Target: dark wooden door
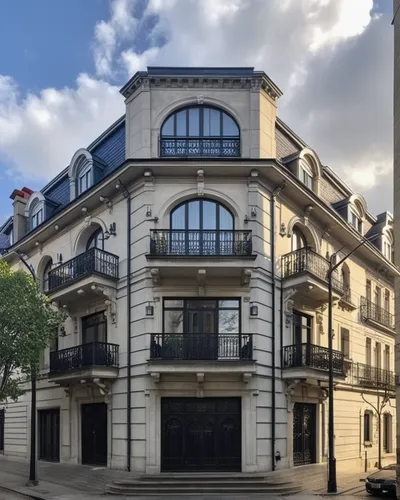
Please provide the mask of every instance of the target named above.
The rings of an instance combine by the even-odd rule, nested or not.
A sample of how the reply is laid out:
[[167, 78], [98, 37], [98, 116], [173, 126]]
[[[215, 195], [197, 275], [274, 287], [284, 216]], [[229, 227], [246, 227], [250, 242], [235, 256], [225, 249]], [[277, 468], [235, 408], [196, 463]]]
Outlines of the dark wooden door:
[[38, 445], [39, 459], [42, 460], [56, 462], [60, 460], [60, 409], [47, 409], [45, 410], [39, 410], [38, 415], [38, 420], [39, 430], [38, 434], [39, 446]]
[[107, 465], [107, 405], [104, 403], [95, 403], [93, 404], [83, 404], [81, 408], [82, 420], [82, 464], [95, 465]]
[[299, 403], [295, 403], [293, 411], [293, 460], [295, 466], [315, 463], [316, 459], [316, 405], [312, 404]]
[[162, 398], [162, 439], [161, 448], [162, 462], [161, 467], [162, 471], [241, 471], [241, 398], [206, 398], [202, 399], [182, 398]]

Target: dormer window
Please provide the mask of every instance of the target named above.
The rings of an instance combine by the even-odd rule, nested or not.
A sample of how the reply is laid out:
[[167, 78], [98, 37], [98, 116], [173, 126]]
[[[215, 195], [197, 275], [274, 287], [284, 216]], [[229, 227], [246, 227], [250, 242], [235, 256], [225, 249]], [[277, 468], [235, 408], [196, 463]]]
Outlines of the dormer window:
[[160, 157], [186, 157], [190, 156], [215, 157], [240, 157], [240, 132], [238, 124], [228, 113], [218, 108], [207, 106], [192, 106], [185, 108], [181, 108], [168, 116], [161, 127], [160, 142]]
[[44, 218], [44, 210], [42, 206], [41, 206], [38, 202], [34, 208], [33, 208], [31, 216], [31, 229], [33, 229], [40, 225], [43, 222]]
[[360, 217], [352, 211], [351, 212], [351, 216], [350, 223], [355, 229], [361, 233], [362, 233], [362, 221]]
[[85, 192], [101, 179], [105, 165], [103, 161], [85, 149], [81, 149], [76, 152], [71, 161], [69, 166], [70, 190], [70, 199], [72, 200]]
[[305, 161], [301, 161], [300, 166], [300, 179], [309, 189], [313, 190], [314, 179], [314, 175], [312, 170], [311, 168]]
[[91, 179], [92, 177], [92, 172], [91, 168], [87, 168], [80, 172], [79, 171], [78, 184], [78, 195], [82, 194], [84, 192], [91, 187], [92, 183]]

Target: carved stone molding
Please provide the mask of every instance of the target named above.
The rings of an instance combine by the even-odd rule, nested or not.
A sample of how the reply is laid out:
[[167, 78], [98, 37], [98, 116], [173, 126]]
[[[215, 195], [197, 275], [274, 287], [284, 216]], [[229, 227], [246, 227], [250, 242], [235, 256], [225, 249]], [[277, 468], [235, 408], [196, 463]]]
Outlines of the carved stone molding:
[[242, 273], [242, 286], [245, 286], [250, 284], [251, 274], [252, 276], [252, 271], [249, 269], [244, 269]]
[[297, 386], [300, 382], [300, 379], [296, 379], [288, 383], [285, 393], [286, 391], [287, 403], [287, 412], [289, 413], [293, 412], [294, 402], [292, 399], [295, 392]]
[[284, 311], [285, 317], [285, 324], [288, 328], [289, 327], [292, 321], [293, 315], [293, 309], [294, 301], [290, 298], [296, 293], [296, 289], [292, 288], [284, 291], [283, 294]]
[[160, 275], [159, 270], [158, 268], [154, 268], [150, 270], [151, 277], [152, 279], [153, 285], [155, 285], [155, 286], [160, 284]]
[[197, 172], [197, 188], [198, 196], [200, 197], [204, 196], [204, 171], [201, 169], [200, 168]]

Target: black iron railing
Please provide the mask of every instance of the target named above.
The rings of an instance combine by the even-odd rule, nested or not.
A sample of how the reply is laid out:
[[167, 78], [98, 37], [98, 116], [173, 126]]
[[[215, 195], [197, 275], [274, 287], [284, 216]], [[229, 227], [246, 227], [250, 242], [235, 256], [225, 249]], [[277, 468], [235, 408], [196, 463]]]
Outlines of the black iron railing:
[[54, 373], [68, 372], [95, 366], [108, 367], [118, 367], [118, 358], [119, 346], [115, 344], [111, 344], [99, 342], [94, 342], [81, 345], [70, 348], [52, 352], [50, 354], [50, 375]]
[[160, 157], [191, 157], [195, 156], [208, 157], [240, 157], [240, 139], [232, 137], [218, 137], [214, 138], [210, 137], [204, 138], [160, 138]]
[[361, 317], [363, 321], [371, 320], [376, 322], [389, 328], [394, 329], [395, 325], [394, 320], [394, 315], [388, 311], [364, 297], [361, 297], [360, 302], [360, 311]]
[[395, 375], [392, 371], [371, 366], [366, 364], [358, 363], [353, 363], [351, 369], [350, 378], [350, 383], [356, 385], [366, 388], [372, 388], [395, 391]]
[[[329, 366], [329, 349], [324, 347], [307, 343], [285, 346], [283, 349], [283, 368], [292, 368], [307, 367], [325, 371], [328, 372]], [[338, 375], [344, 376], [345, 371], [344, 362], [344, 356], [342, 352], [333, 350], [333, 372]]]
[[353, 304], [352, 299], [351, 289], [349, 285], [347, 283], [343, 283], [343, 294], [341, 297], [341, 301], [345, 302], [348, 304]]
[[155, 256], [237, 256], [243, 257], [252, 255], [252, 231], [218, 230], [151, 230], [150, 239], [150, 255]]
[[[327, 279], [329, 267], [329, 262], [323, 257], [310, 248], [306, 247], [294, 251], [282, 256], [281, 260], [282, 266], [282, 277], [285, 278], [301, 273], [308, 272], [327, 283]], [[334, 289], [340, 293], [344, 292], [345, 285], [339, 278], [338, 272], [336, 269], [332, 274], [332, 284]]]
[[119, 257], [115, 255], [96, 248], [91, 248], [85, 252], [62, 264], [53, 269], [48, 273], [48, 277], [44, 285], [45, 291], [51, 291], [57, 288], [88, 275], [93, 274], [103, 275], [112, 278], [118, 279], [118, 269]]
[[165, 334], [151, 334], [150, 359], [175, 360], [252, 360], [253, 351], [252, 340], [252, 334], [212, 334], [208, 333], [196, 334]]

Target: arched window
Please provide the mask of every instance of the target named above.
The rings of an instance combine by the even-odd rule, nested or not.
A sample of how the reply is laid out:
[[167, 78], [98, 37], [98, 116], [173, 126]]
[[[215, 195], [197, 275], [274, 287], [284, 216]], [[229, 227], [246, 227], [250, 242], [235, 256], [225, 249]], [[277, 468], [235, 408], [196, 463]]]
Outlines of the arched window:
[[103, 232], [101, 228], [98, 228], [90, 237], [88, 241], [86, 246], [86, 250], [93, 249], [91, 248], [96, 248], [102, 250], [104, 250], [104, 237]]
[[175, 254], [204, 255], [236, 255], [240, 253], [247, 255], [250, 243], [246, 238], [245, 232], [234, 232], [234, 218], [231, 212], [224, 206], [216, 201], [204, 199], [194, 199], [181, 204], [171, 212], [170, 220], [170, 252]]
[[344, 297], [343, 298], [349, 302], [350, 302], [351, 297], [350, 286], [350, 270], [347, 264], [345, 262], [342, 266], [341, 271], [341, 279], [343, 286], [344, 293]]
[[300, 229], [301, 228], [295, 227], [293, 230], [292, 238], [291, 239], [292, 247], [292, 251], [294, 251], [307, 247], [307, 241], [304, 235]]
[[51, 284], [50, 282], [51, 276], [49, 276], [49, 274], [53, 266], [53, 263], [51, 259], [46, 263], [46, 264], [43, 271], [43, 291], [47, 291], [51, 289]]
[[164, 122], [161, 128], [161, 139], [160, 156], [167, 157], [196, 156], [219, 157], [240, 157], [240, 131], [236, 122], [228, 113], [217, 108], [205, 106], [192, 106], [173, 112]]

